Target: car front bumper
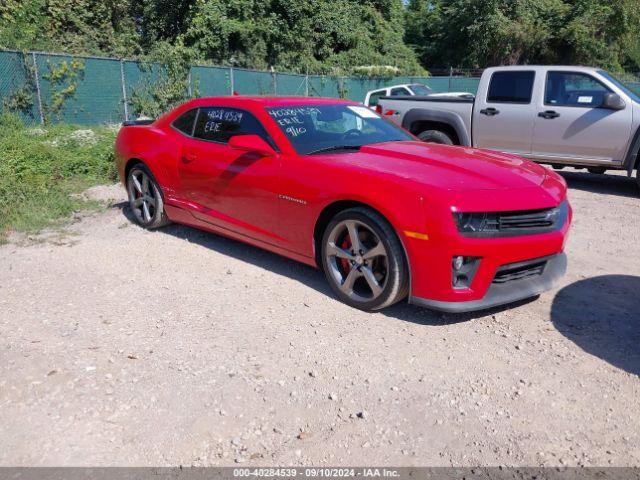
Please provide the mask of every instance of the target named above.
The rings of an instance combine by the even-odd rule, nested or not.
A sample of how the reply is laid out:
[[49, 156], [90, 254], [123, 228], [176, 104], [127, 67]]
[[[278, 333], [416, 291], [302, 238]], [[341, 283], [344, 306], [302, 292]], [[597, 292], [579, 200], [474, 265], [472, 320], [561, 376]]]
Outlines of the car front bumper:
[[[409, 303], [435, 310], [453, 313], [461, 313], [486, 309], [515, 302], [538, 295], [552, 288], [555, 283], [565, 274], [567, 266], [567, 259], [566, 254], [561, 253], [545, 257], [546, 263], [541, 274], [513, 280], [505, 283], [492, 283], [482, 299], [467, 301], [442, 301], [410, 296]], [[533, 264], [543, 259], [538, 258], [518, 263], [522, 265]]]

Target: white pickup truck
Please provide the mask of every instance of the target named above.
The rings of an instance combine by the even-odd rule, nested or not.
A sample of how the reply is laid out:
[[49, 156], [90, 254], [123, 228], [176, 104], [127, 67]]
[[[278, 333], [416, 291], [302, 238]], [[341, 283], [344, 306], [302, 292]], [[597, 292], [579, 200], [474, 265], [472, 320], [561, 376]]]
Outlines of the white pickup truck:
[[[640, 97], [621, 82], [605, 71], [595, 68], [568, 66], [514, 66], [489, 68], [483, 72], [475, 99], [453, 98], [446, 99], [411, 96], [382, 97], [376, 110], [425, 141], [490, 149], [517, 154], [540, 163], [548, 163], [559, 169], [567, 165], [587, 169], [593, 173], [603, 173], [609, 169], [626, 170], [630, 177], [634, 169], [638, 170], [638, 152], [640, 148]], [[640, 186], [640, 174], [636, 175]]]

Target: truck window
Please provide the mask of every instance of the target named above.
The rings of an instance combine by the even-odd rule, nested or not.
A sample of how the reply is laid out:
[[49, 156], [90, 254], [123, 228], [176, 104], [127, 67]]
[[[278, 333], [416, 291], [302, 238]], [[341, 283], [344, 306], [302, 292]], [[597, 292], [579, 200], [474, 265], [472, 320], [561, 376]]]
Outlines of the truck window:
[[386, 90], [377, 90], [379, 91], [372, 92], [369, 97], [368, 106], [375, 106], [379, 103], [379, 99], [384, 96], [386, 96]]
[[395, 88], [391, 89], [390, 96], [408, 96], [412, 94], [407, 89], [403, 87], [398, 87], [400, 88]]
[[592, 108], [600, 106], [604, 99], [605, 94], [611, 92], [608, 88], [588, 74], [573, 72], [548, 72], [546, 81], [545, 96], [545, 105], [577, 107]]
[[487, 98], [487, 102], [492, 103], [504, 103], [527, 104], [531, 102], [533, 87], [535, 76], [535, 72], [531, 71], [504, 71], [493, 73], [490, 82]]

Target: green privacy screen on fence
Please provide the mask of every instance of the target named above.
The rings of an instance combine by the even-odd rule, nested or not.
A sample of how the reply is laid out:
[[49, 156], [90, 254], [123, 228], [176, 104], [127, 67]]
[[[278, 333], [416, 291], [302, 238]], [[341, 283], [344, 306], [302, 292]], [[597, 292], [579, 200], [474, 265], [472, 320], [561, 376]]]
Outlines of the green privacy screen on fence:
[[[85, 125], [115, 123], [136, 117], [132, 102], [133, 97], [152, 90], [154, 84], [164, 76], [162, 65], [109, 58], [100, 58], [38, 52], [0, 51], [0, 109], [19, 112], [27, 123], [64, 122]], [[475, 93], [479, 79], [470, 77], [410, 77], [374, 78], [337, 77], [261, 71], [238, 68], [207, 66], [192, 66], [189, 75], [189, 94], [193, 96], [250, 95], [275, 95], [341, 97], [363, 102], [367, 91], [395, 84], [420, 82], [428, 85], [437, 92], [460, 90]]]

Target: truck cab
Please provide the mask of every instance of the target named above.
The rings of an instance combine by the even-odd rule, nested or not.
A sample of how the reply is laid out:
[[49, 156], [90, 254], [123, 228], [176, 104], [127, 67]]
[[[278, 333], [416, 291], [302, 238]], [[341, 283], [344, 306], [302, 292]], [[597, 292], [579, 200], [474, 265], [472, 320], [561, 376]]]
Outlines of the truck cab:
[[637, 165], [636, 160], [640, 143], [640, 97], [607, 72], [596, 68], [568, 66], [515, 66], [490, 68], [484, 71], [474, 101], [431, 101], [427, 99], [407, 101], [405, 97], [394, 97], [394, 101], [381, 98], [379, 110], [424, 140], [463, 145], [514, 153], [538, 162], [561, 167], [567, 165], [586, 168], [595, 173], [601, 173], [609, 169], [625, 169], [630, 173]]

